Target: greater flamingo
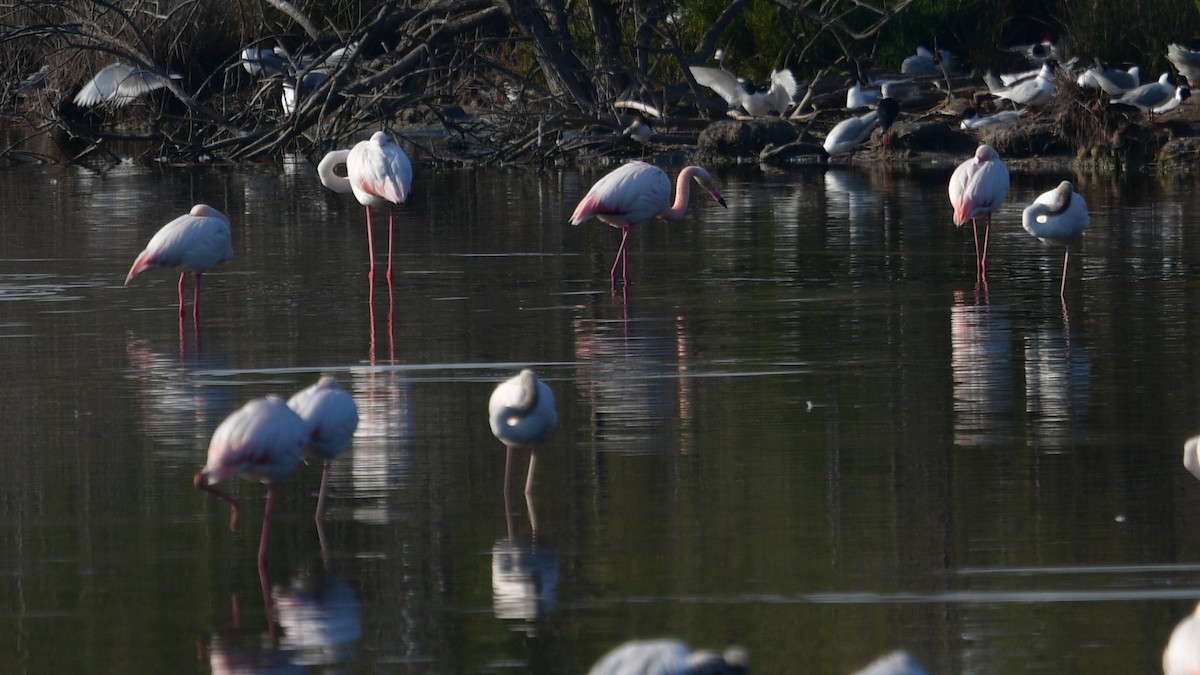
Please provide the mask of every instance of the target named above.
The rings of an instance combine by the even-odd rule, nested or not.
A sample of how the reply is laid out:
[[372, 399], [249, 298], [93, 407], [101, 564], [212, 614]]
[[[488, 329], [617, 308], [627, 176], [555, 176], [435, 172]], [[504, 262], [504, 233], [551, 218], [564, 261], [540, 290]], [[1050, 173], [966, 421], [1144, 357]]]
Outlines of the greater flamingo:
[[1200, 479], [1200, 435], [1186, 440], [1184, 449], [1183, 462], [1186, 469], [1198, 479]]
[[1064, 294], [1070, 244], [1078, 240], [1091, 221], [1086, 204], [1082, 196], [1075, 192], [1073, 185], [1067, 181], [1062, 181], [1057, 187], [1038, 196], [1033, 203], [1022, 212], [1022, 226], [1028, 233], [1049, 244], [1063, 244], [1065, 249], [1060, 295]]
[[505, 490], [507, 495], [512, 456], [514, 447], [530, 447], [530, 454], [525, 491], [527, 495], [532, 493], [536, 456], [536, 447], [546, 441], [557, 424], [557, 413], [554, 395], [547, 384], [539, 380], [532, 369], [523, 369], [519, 374], [499, 384], [492, 393], [489, 402], [489, 419], [492, 432], [506, 447]]
[[267, 500], [264, 510], [258, 557], [260, 571], [265, 568], [268, 537], [275, 492], [275, 483], [292, 472], [301, 459], [310, 437], [307, 424], [277, 395], [252, 400], [226, 418], [215, 431], [209, 445], [206, 465], [194, 478], [195, 487], [213, 494], [231, 504], [231, 528], [236, 530], [241, 503], [230, 494], [216, 487], [216, 483], [237, 476], [268, 484]]
[[327, 375], [321, 377], [318, 382], [294, 394], [287, 402], [289, 408], [298, 414], [308, 428], [308, 456], [320, 459], [323, 463], [322, 479], [314, 518], [320, 520], [324, 514], [328, 479], [332, 460], [342, 453], [351, 441], [359, 420], [357, 408], [351, 395], [341, 387], [335, 377]]
[[749, 660], [747, 652], [739, 647], [729, 647], [723, 654], [710, 650], [694, 651], [681, 640], [665, 639], [635, 640], [624, 643], [606, 654], [588, 671], [588, 675], [640, 675], [654, 673], [669, 673], [673, 675], [734, 675], [748, 672]]
[[1193, 675], [1200, 671], [1200, 604], [1194, 611], [1178, 623], [1171, 634], [1162, 656], [1162, 666], [1164, 675]]
[[630, 230], [634, 225], [657, 217], [667, 220], [680, 220], [688, 209], [692, 178], [709, 193], [711, 197], [724, 207], [726, 203], [714, 185], [712, 177], [707, 170], [698, 166], [685, 166], [676, 180], [674, 205], [670, 205], [671, 181], [662, 169], [641, 161], [634, 161], [617, 168], [596, 182], [576, 207], [570, 220], [571, 225], [578, 225], [593, 217], [622, 230], [622, 239], [610, 273], [613, 288], [616, 288], [616, 269], [621, 264], [623, 281], [628, 285], [627, 261], [627, 242]]
[[[413, 175], [411, 163], [407, 155], [385, 132], [374, 132], [369, 140], [357, 143], [351, 150], [336, 150], [326, 154], [318, 166], [318, 175], [323, 185], [339, 193], [352, 192], [357, 200], [366, 210], [368, 242], [370, 262], [369, 280], [373, 281], [375, 277], [374, 251], [371, 230], [371, 207], [387, 207], [389, 216], [389, 240], [387, 278], [390, 284], [393, 278], [392, 263], [392, 248], [394, 225], [394, 206], [404, 203], [409, 197]], [[345, 163], [347, 176], [342, 177], [334, 173], [334, 166]]]
[[[973, 227], [976, 251], [977, 271], [986, 274], [986, 256], [990, 230], [991, 214], [999, 209], [1009, 190], [1009, 174], [1006, 166], [994, 148], [985, 144], [978, 147], [973, 157], [959, 165], [951, 176], [948, 189], [949, 199], [954, 210], [953, 221], [956, 226], [960, 227], [970, 220]], [[982, 253], [979, 246], [976, 220], [981, 217], [986, 220], [985, 237]]]
[[180, 318], [184, 316], [185, 308], [184, 294], [187, 272], [194, 272], [195, 279], [193, 309], [193, 318], [199, 318], [201, 275], [218, 264], [232, 259], [234, 254], [231, 242], [230, 224], [228, 218], [218, 210], [205, 204], [196, 204], [189, 213], [173, 220], [159, 230], [135, 260], [128, 273], [125, 282], [126, 287], [135, 276], [145, 271], [160, 267], [181, 268], [178, 289]]

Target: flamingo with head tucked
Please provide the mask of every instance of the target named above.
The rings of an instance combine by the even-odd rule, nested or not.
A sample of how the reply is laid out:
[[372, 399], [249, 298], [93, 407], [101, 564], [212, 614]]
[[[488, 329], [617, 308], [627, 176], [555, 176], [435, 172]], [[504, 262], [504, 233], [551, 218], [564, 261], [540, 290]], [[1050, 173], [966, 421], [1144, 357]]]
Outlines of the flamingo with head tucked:
[[726, 203], [716, 188], [712, 177], [707, 170], [698, 166], [686, 166], [677, 177], [674, 203], [671, 204], [671, 181], [663, 170], [645, 162], [635, 161], [619, 167], [597, 181], [575, 208], [570, 220], [571, 225], [578, 225], [593, 217], [622, 230], [622, 239], [610, 275], [615, 290], [617, 266], [621, 265], [623, 282], [628, 286], [627, 257], [627, 243], [630, 230], [634, 225], [657, 217], [666, 220], [680, 220], [687, 211], [691, 192], [691, 181], [694, 180], [709, 193], [712, 198], [724, 207]]
[[[318, 175], [323, 185], [339, 193], [351, 192], [366, 209], [370, 264], [369, 279], [373, 282], [375, 275], [373, 241], [371, 233], [371, 207], [387, 207], [389, 216], [389, 240], [387, 278], [390, 284], [393, 278], [392, 261], [392, 248], [394, 228], [394, 206], [404, 203], [410, 195], [413, 174], [411, 162], [406, 154], [385, 132], [374, 132], [369, 140], [357, 143], [351, 150], [337, 150], [327, 153], [318, 165]], [[340, 163], [346, 166], [347, 177], [335, 174], [334, 167]]]
[[494, 390], [489, 401], [489, 419], [492, 432], [507, 448], [505, 476], [505, 493], [507, 494], [513, 447], [529, 447], [531, 451], [526, 480], [525, 493], [531, 495], [536, 461], [536, 447], [546, 442], [557, 423], [557, 415], [555, 399], [551, 389], [546, 383], [539, 380], [532, 369], [523, 369], [519, 374], [499, 384]]
[[301, 459], [310, 437], [308, 425], [276, 395], [250, 401], [225, 419], [215, 431], [209, 445], [206, 465], [194, 478], [195, 487], [213, 494], [232, 504], [230, 527], [235, 529], [239, 520], [240, 502], [215, 484], [236, 476], [268, 484], [268, 490], [263, 519], [258, 557], [260, 570], [265, 568], [268, 537], [275, 493], [275, 483], [292, 472]]
[[195, 277], [193, 311], [193, 317], [198, 319], [200, 307], [201, 274], [218, 264], [232, 259], [234, 255], [231, 242], [230, 222], [225, 215], [213, 207], [203, 204], [197, 204], [185, 215], [173, 220], [159, 230], [135, 260], [127, 275], [125, 286], [141, 272], [160, 267], [181, 268], [178, 288], [180, 317], [184, 317], [185, 307], [184, 293], [187, 273], [192, 271]]
[[[1009, 174], [1006, 166], [994, 148], [985, 144], [978, 147], [973, 157], [959, 165], [952, 174], [948, 188], [949, 199], [954, 210], [953, 221], [958, 228], [970, 220], [973, 226], [976, 252], [977, 269], [981, 274], [986, 272], [986, 256], [990, 227], [991, 215], [1000, 208], [1009, 190]], [[978, 241], [977, 218], [984, 218], [986, 223], [984, 244], [981, 252]]]
[[328, 479], [332, 460], [342, 453], [351, 441], [359, 421], [357, 407], [351, 395], [341, 387], [335, 377], [327, 375], [320, 378], [318, 382], [296, 393], [286, 403], [306, 424], [308, 431], [308, 456], [322, 460], [324, 466], [315, 519], [320, 520], [324, 514]]
[[1079, 239], [1090, 222], [1090, 218], [1086, 204], [1082, 196], [1075, 192], [1073, 185], [1067, 181], [1062, 181], [1057, 188], [1039, 195], [1032, 204], [1022, 212], [1022, 227], [1030, 234], [1049, 244], [1063, 244], [1065, 250], [1060, 295], [1065, 294], [1065, 284], [1070, 245]]

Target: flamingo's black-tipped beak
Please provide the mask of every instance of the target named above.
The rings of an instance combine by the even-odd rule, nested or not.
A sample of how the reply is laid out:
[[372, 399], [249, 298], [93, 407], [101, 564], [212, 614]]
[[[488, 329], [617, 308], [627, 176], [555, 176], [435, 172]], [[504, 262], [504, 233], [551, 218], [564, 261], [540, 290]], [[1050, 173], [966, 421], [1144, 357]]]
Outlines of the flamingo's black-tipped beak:
[[721, 195], [713, 189], [710, 193], [714, 200], [718, 203], [723, 207], [728, 208], [727, 204], [722, 195]]

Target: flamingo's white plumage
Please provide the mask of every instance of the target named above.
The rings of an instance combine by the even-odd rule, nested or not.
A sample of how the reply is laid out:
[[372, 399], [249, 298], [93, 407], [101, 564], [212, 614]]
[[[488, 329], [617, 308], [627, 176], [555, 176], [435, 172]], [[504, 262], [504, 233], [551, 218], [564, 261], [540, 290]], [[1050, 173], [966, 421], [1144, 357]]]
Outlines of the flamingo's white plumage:
[[[948, 187], [948, 196], [953, 209], [953, 223], [960, 227], [970, 220], [973, 225], [978, 272], [983, 273], [986, 269], [986, 256], [992, 214], [999, 209], [1008, 193], [1010, 180], [1007, 168], [994, 148], [985, 144], [978, 147], [973, 157], [959, 165], [952, 174]], [[981, 250], [978, 243], [977, 218], [984, 218], [986, 222], [985, 239]]]
[[161, 228], [151, 239], [144, 250], [137, 256], [126, 277], [125, 286], [141, 272], [160, 267], [181, 268], [178, 288], [180, 317], [184, 315], [185, 308], [184, 293], [187, 272], [193, 272], [195, 277], [193, 312], [194, 318], [199, 316], [199, 299], [202, 273], [223, 262], [230, 261], [234, 257], [229, 219], [222, 213], [207, 204], [196, 204], [189, 213], [173, 220]]
[[489, 420], [492, 433], [506, 446], [507, 452], [505, 478], [505, 489], [507, 493], [508, 477], [514, 447], [529, 447], [531, 451], [525, 490], [526, 494], [531, 494], [536, 460], [536, 448], [547, 441], [557, 423], [557, 409], [553, 392], [547, 384], [538, 379], [533, 370], [524, 368], [519, 374], [500, 383], [494, 390], [489, 401]]
[[[1162, 656], [1162, 666], [1164, 675], [1194, 675], [1200, 672], [1200, 604], [1194, 611], [1178, 623], [1171, 634]], [[1193, 439], [1188, 443], [1193, 443], [1198, 439]]]
[[287, 402], [288, 406], [300, 416], [308, 429], [308, 455], [323, 462], [322, 478], [315, 518], [319, 520], [324, 513], [327, 484], [332, 460], [342, 453], [351, 442], [359, 420], [357, 408], [352, 396], [342, 388], [335, 377], [328, 375], [321, 377], [318, 382], [294, 394]]
[[[348, 150], [337, 150], [327, 153], [318, 165], [318, 175], [323, 185], [339, 193], [351, 192], [366, 209], [370, 265], [369, 278], [373, 281], [375, 272], [373, 242], [371, 231], [371, 207], [388, 208], [389, 217], [388, 280], [392, 281], [392, 250], [394, 227], [393, 207], [405, 202], [410, 194], [413, 175], [412, 165], [407, 155], [385, 132], [374, 132], [369, 140], [360, 142]], [[335, 173], [334, 168], [339, 164], [345, 164], [347, 176], [343, 177]]]
[[693, 179], [710, 194], [713, 199], [725, 207], [725, 201], [716, 188], [712, 176], [703, 167], [689, 165], [681, 171], [676, 181], [674, 204], [671, 203], [671, 181], [663, 170], [645, 162], [635, 161], [619, 167], [597, 181], [575, 208], [570, 220], [571, 225], [578, 225], [593, 217], [622, 230], [622, 240], [609, 276], [615, 289], [617, 267], [621, 264], [624, 282], [628, 283], [626, 256], [629, 231], [634, 225], [657, 217], [666, 220], [679, 220], [686, 213], [691, 193], [691, 183]]
[[757, 117], [766, 116], [772, 113], [784, 113], [798, 92], [799, 86], [789, 69], [773, 70], [770, 77], [769, 86], [765, 89], [757, 89], [750, 83], [721, 68], [711, 68], [692, 65], [689, 69], [698, 84], [710, 88], [724, 99], [732, 108], [741, 107], [752, 116]]
[[239, 500], [215, 486], [219, 482], [238, 476], [269, 485], [264, 513], [258, 560], [261, 568], [265, 563], [268, 537], [275, 492], [275, 483], [292, 472], [302, 458], [309, 437], [307, 424], [276, 395], [250, 401], [227, 417], [214, 432], [209, 445], [206, 465], [194, 478], [195, 487], [213, 494], [231, 504], [231, 528], [236, 528], [240, 509]]
[[1057, 187], [1038, 196], [1033, 203], [1022, 212], [1022, 225], [1025, 230], [1045, 243], [1062, 244], [1065, 250], [1060, 296], [1065, 292], [1065, 283], [1070, 244], [1078, 240], [1091, 221], [1085, 201], [1074, 189], [1073, 185], [1067, 181], [1062, 181]]

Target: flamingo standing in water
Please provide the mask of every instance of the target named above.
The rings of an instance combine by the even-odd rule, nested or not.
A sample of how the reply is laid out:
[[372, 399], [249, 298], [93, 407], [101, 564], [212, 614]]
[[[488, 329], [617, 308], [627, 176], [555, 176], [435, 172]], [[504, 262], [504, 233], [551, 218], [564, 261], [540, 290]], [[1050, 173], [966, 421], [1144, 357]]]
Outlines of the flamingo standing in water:
[[[960, 228], [969, 219], [973, 227], [976, 251], [977, 269], [980, 273], [986, 274], [986, 256], [990, 230], [991, 214], [998, 210], [1007, 195], [1010, 183], [1008, 170], [995, 149], [985, 144], [978, 147], [973, 157], [959, 165], [952, 174], [948, 188], [949, 199], [954, 210], [953, 223]], [[985, 218], [985, 239], [981, 253], [978, 240], [977, 218]]]
[[195, 487], [213, 494], [231, 504], [231, 528], [236, 530], [241, 503], [231, 495], [217, 487], [216, 483], [237, 476], [268, 484], [268, 490], [263, 519], [258, 557], [260, 571], [265, 569], [267, 545], [275, 492], [275, 483], [292, 472], [301, 459], [310, 437], [308, 425], [277, 395], [252, 400], [226, 418], [215, 431], [209, 445], [206, 465], [194, 478]]
[[623, 282], [628, 286], [627, 259], [627, 241], [631, 227], [656, 216], [665, 220], [680, 220], [687, 211], [693, 179], [724, 207], [726, 203], [714, 185], [713, 179], [707, 170], [698, 166], [688, 166], [681, 171], [676, 180], [674, 205], [670, 205], [671, 193], [670, 179], [662, 169], [641, 161], [634, 161], [621, 166], [597, 181], [575, 208], [570, 221], [571, 225], [579, 225], [593, 217], [622, 230], [622, 240], [609, 275], [615, 290], [617, 266], [621, 265]]
[[327, 375], [320, 378], [318, 382], [296, 393], [286, 403], [306, 424], [308, 431], [308, 456], [321, 459], [324, 465], [315, 518], [320, 521], [324, 514], [327, 485], [332, 460], [342, 453], [351, 441], [359, 421], [357, 408], [351, 395], [341, 387], [335, 377]]
[[127, 275], [125, 286], [141, 272], [159, 267], [181, 268], [178, 288], [180, 317], [184, 317], [185, 307], [184, 293], [187, 273], [191, 271], [195, 276], [193, 318], [199, 318], [201, 274], [218, 264], [232, 259], [234, 255], [231, 242], [230, 222], [225, 215], [213, 207], [203, 204], [196, 204], [187, 215], [174, 219], [159, 230], [135, 260]]
[[491, 429], [496, 438], [506, 445], [505, 491], [507, 495], [512, 456], [514, 447], [530, 447], [531, 451], [524, 494], [531, 495], [536, 461], [536, 446], [545, 442], [557, 424], [557, 415], [554, 395], [547, 384], [539, 380], [532, 369], [523, 369], [519, 374], [499, 384], [492, 393], [489, 402], [489, 417]]
[[1060, 295], [1065, 294], [1065, 284], [1070, 244], [1078, 240], [1091, 221], [1086, 204], [1082, 196], [1075, 192], [1073, 185], [1067, 181], [1062, 181], [1057, 188], [1039, 195], [1032, 205], [1023, 210], [1022, 219], [1023, 228], [1030, 234], [1049, 244], [1063, 244], [1065, 249]]
[[[408, 156], [385, 132], [374, 132], [369, 140], [357, 143], [352, 149], [328, 152], [318, 165], [318, 175], [323, 185], [339, 193], [352, 192], [357, 200], [366, 208], [367, 227], [370, 262], [369, 280], [373, 282], [375, 275], [373, 243], [371, 231], [371, 207], [387, 207], [389, 217], [389, 234], [387, 280], [390, 284], [393, 279], [392, 260], [392, 247], [394, 227], [394, 206], [404, 203], [409, 197], [412, 180], [412, 167]], [[334, 173], [334, 166], [345, 163], [347, 176], [343, 177]]]

